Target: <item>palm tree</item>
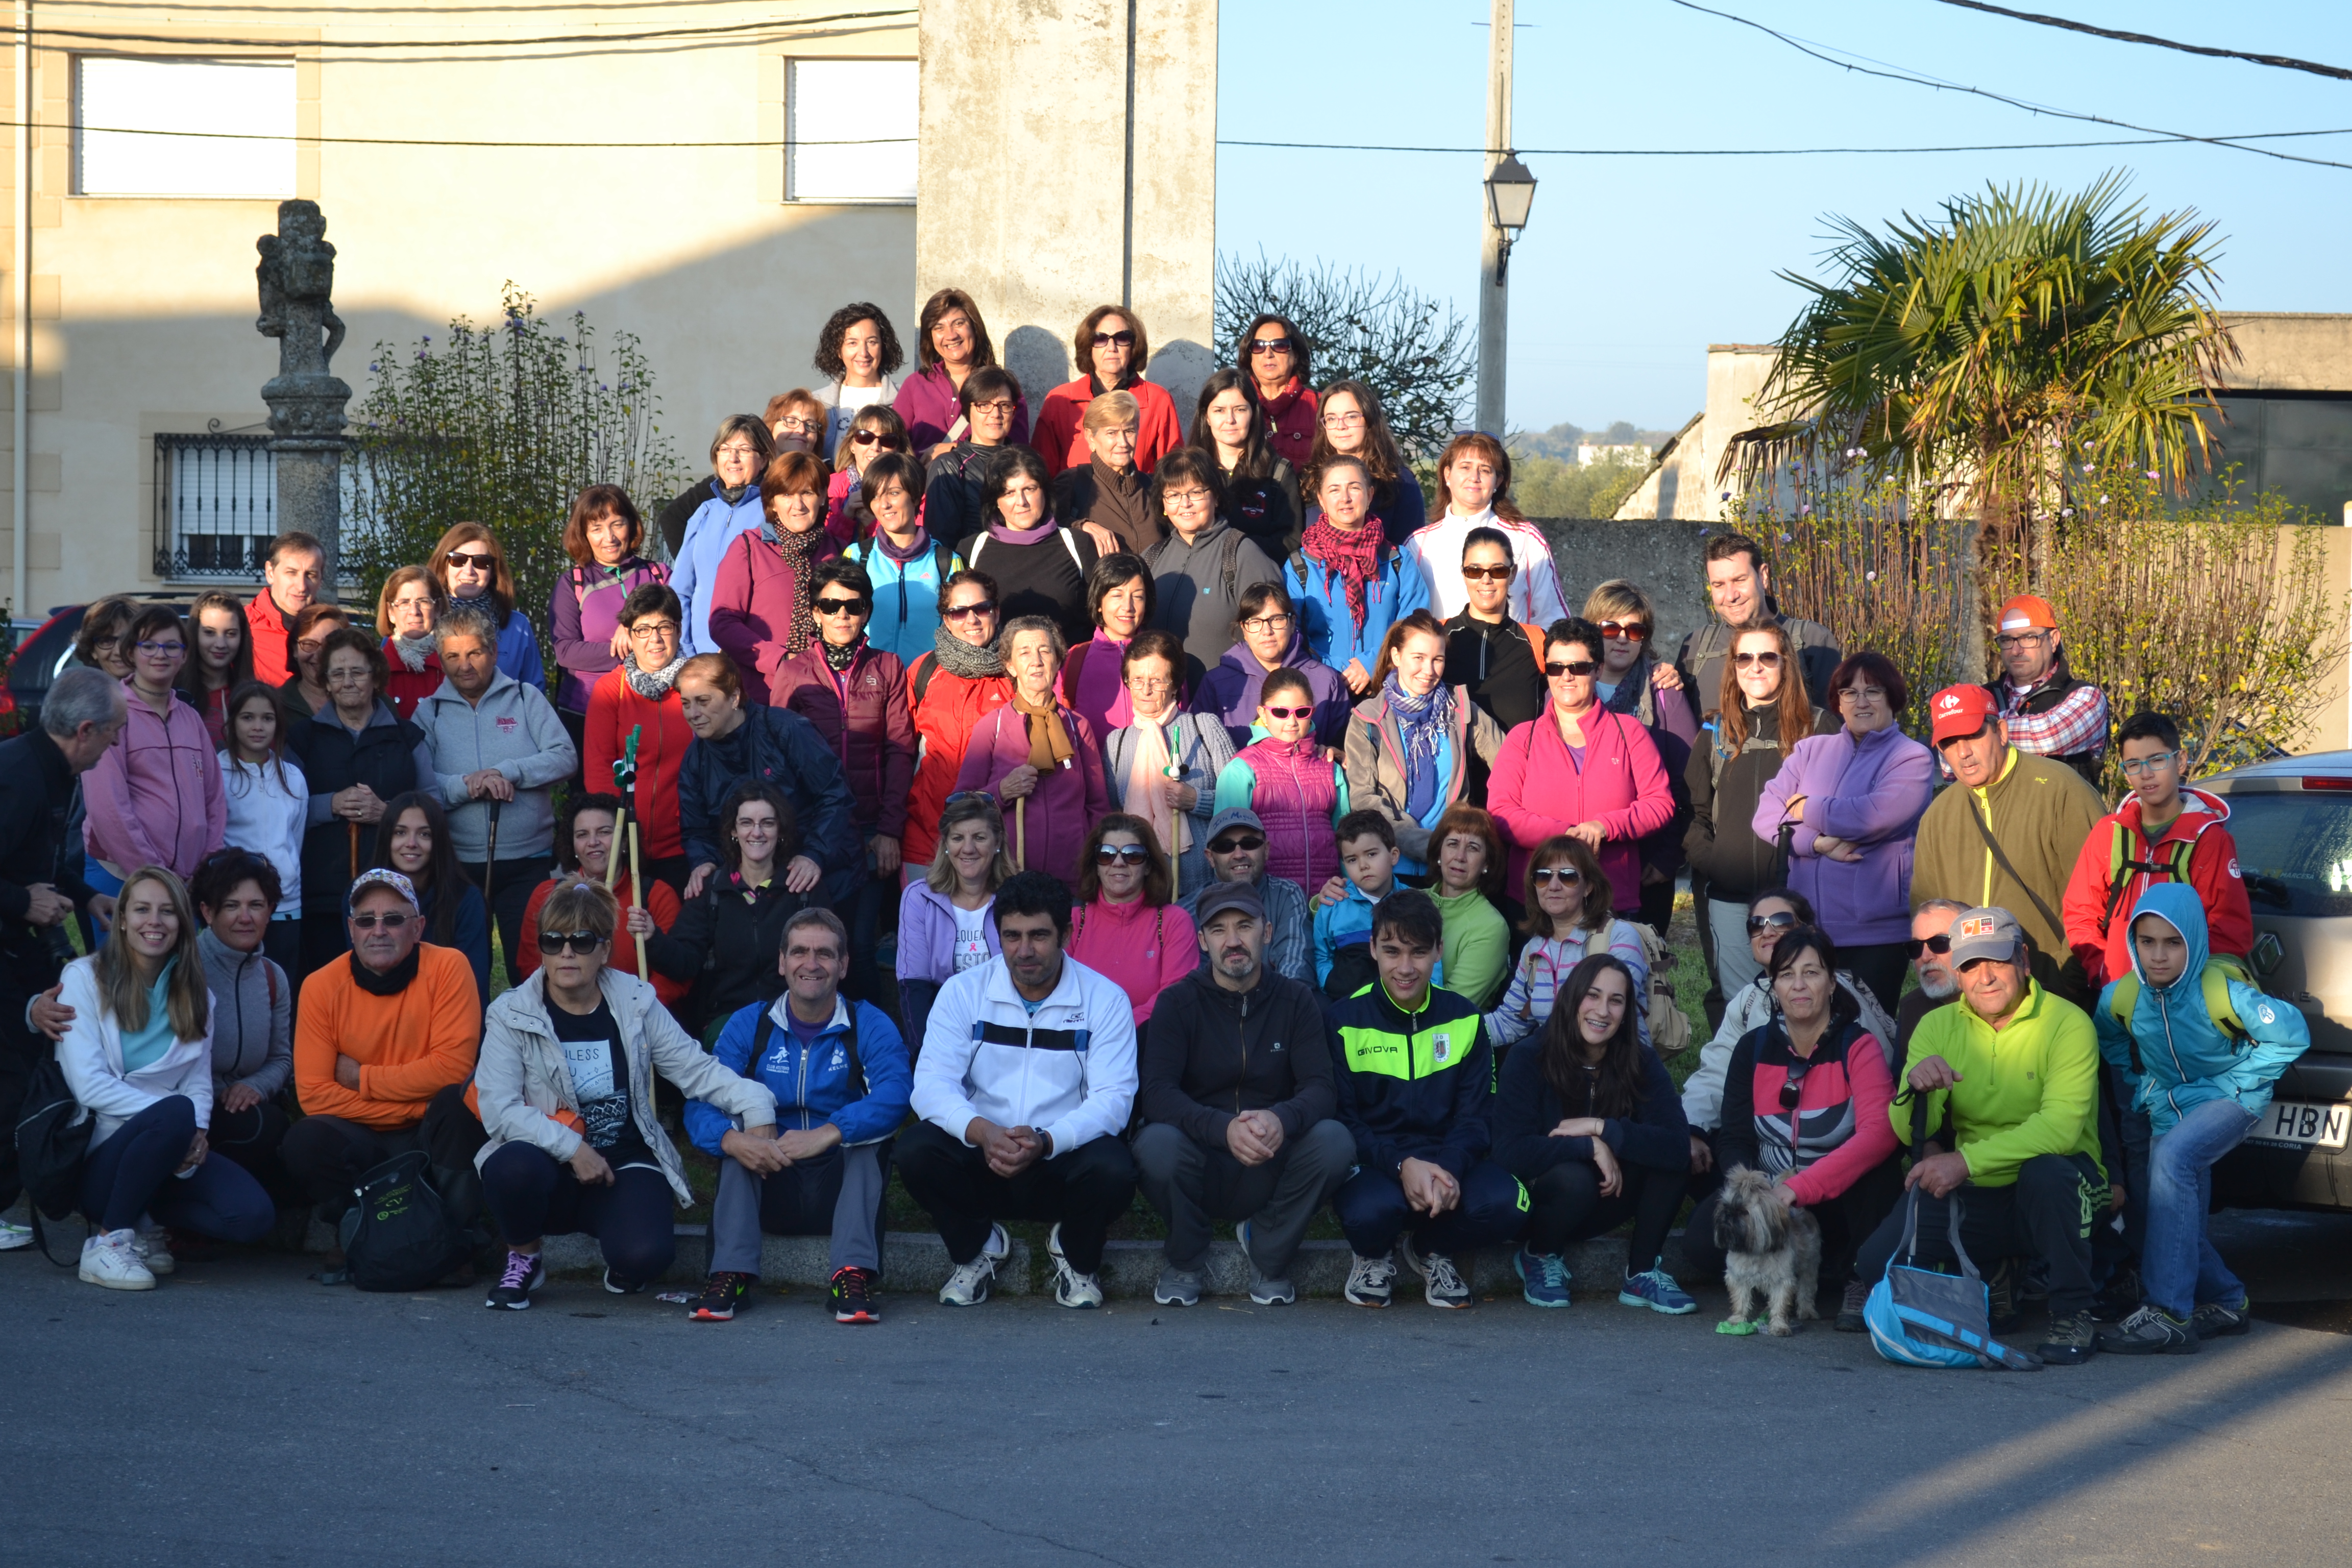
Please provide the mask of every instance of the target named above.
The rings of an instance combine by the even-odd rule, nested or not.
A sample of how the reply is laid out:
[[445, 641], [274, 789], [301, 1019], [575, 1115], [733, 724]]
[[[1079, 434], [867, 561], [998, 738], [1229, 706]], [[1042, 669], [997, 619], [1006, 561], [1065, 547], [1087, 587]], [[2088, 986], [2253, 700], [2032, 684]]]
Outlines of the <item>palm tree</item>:
[[1780, 354], [1755, 406], [1802, 413], [1735, 435], [1725, 463], [1752, 476], [1790, 463], [1819, 479], [1892, 478], [1929, 499], [1937, 510], [1977, 517], [1984, 582], [2040, 585], [2057, 520], [2071, 514], [2072, 485], [2092, 469], [2153, 470], [2176, 488], [2209, 464], [2220, 373], [2238, 353], [2213, 304], [2212, 225], [2189, 211], [2148, 217], [2113, 172], [2071, 196], [2033, 185], [1950, 198], [1933, 219], [1906, 215], [1879, 234], [1851, 219], [1834, 216], [1830, 282], [1782, 273], [1812, 297], [1779, 342]]

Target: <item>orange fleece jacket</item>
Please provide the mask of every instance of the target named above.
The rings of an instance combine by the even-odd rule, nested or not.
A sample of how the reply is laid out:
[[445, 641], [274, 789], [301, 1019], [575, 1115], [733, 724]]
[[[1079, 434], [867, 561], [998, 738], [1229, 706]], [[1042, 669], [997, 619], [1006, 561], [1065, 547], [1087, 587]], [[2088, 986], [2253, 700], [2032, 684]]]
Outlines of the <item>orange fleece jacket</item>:
[[[362, 990], [352, 977], [352, 960], [339, 957], [310, 976], [302, 985], [292, 1061], [299, 1100], [305, 1114], [338, 1116], [363, 1126], [388, 1131], [417, 1124], [436, 1090], [467, 1078], [475, 1065], [480, 1035], [481, 1007], [469, 962], [457, 950], [425, 943], [418, 946], [418, 973], [398, 995], [377, 996]], [[349, 1056], [360, 1064], [358, 1089], [345, 1089], [334, 1076], [337, 1056]]]

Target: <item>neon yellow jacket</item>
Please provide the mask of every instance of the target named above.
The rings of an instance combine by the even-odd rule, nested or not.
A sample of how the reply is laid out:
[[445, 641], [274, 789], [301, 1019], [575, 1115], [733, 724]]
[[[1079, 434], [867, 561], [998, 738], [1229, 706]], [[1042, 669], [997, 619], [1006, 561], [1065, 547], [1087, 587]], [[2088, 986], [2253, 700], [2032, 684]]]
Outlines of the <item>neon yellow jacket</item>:
[[[2084, 1153], [2101, 1161], [2096, 1112], [2098, 1048], [2092, 1019], [2079, 1008], [2029, 982], [2027, 996], [2005, 1028], [1996, 1032], [1961, 999], [1927, 1013], [1913, 1035], [1901, 1079], [1906, 1086], [1916, 1063], [1939, 1056], [1960, 1076], [1958, 1086], [1928, 1096], [1928, 1126], [1935, 1129], [1949, 1112], [1950, 1126], [1943, 1139], [1965, 1157], [1974, 1184], [1987, 1187], [2012, 1185], [2024, 1161], [2038, 1155]], [[1899, 1139], [1910, 1140], [1915, 1096], [1906, 1088], [1900, 1090], [1889, 1111]]]

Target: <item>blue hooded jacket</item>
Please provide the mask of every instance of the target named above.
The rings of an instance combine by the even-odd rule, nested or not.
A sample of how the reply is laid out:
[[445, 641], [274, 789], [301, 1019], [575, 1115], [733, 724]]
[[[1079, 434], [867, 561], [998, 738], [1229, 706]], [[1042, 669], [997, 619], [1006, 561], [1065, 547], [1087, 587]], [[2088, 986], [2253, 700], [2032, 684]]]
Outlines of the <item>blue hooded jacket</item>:
[[[2172, 882], [2147, 886], [2133, 907], [2132, 921], [2151, 914], [2171, 924], [2186, 941], [2189, 962], [2179, 978], [2162, 988], [2147, 983], [2134, 943], [2133, 968], [2142, 985], [2133, 1008], [2129, 1037], [2111, 1012], [2116, 982], [2105, 987], [2093, 1014], [2102, 1057], [2131, 1092], [2133, 1107], [2147, 1111], [2158, 1137], [2170, 1131], [2188, 1110], [2226, 1097], [2257, 1116], [2268, 1106], [2276, 1079], [2309, 1047], [2309, 1026], [2298, 1009], [2232, 977], [2226, 983], [2234, 1011], [2252, 1039], [2234, 1044], [2212, 1020], [2201, 995], [2201, 976], [2209, 960], [2208, 925], [2195, 888]], [[2143, 1071], [2133, 1072], [2130, 1047], [2136, 1038]]]
[[[778, 1131], [807, 1131], [828, 1122], [839, 1129], [845, 1147], [875, 1142], [894, 1134], [908, 1115], [911, 1091], [911, 1062], [901, 1035], [887, 1016], [869, 1005], [837, 998], [835, 1015], [812, 1047], [805, 1048], [787, 1020], [790, 998], [742, 1007], [728, 1019], [712, 1053], [721, 1064], [768, 1087], [776, 1096]], [[700, 1100], [685, 1105], [685, 1128], [693, 1143], [709, 1153], [719, 1156], [724, 1134], [737, 1126], [737, 1118]], [[855, 1008], [856, 1047], [866, 1081], [864, 1097], [853, 1100], [846, 1037]], [[751, 1059], [761, 1012], [776, 1016], [765, 1050], [755, 1065]]]

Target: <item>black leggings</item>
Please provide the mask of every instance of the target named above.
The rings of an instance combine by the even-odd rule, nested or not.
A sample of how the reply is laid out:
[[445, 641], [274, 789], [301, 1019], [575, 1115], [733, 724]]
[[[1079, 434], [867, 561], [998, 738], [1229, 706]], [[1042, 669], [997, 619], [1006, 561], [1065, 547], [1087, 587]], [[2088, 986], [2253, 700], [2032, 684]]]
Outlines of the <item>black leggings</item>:
[[257, 1183], [236, 1163], [211, 1153], [184, 1178], [177, 1175], [197, 1131], [193, 1101], [176, 1093], [157, 1100], [122, 1123], [114, 1133], [89, 1152], [82, 1171], [79, 1199], [84, 1215], [106, 1232], [133, 1227], [142, 1213], [150, 1213], [160, 1224], [224, 1241], [251, 1244], [267, 1236], [275, 1225], [275, 1208]]
[[1667, 1233], [1684, 1196], [1685, 1174], [1621, 1163], [1621, 1191], [1614, 1197], [1601, 1194], [1598, 1167], [1580, 1160], [1558, 1164], [1527, 1184], [1531, 1207], [1527, 1247], [1538, 1255], [1559, 1255], [1570, 1245], [1609, 1233], [1631, 1216], [1635, 1224], [1628, 1250], [1627, 1276], [1639, 1274], [1657, 1266]]
[[666, 1173], [648, 1164], [629, 1164], [615, 1169], [611, 1184], [588, 1185], [576, 1179], [568, 1164], [529, 1143], [512, 1142], [501, 1146], [484, 1162], [481, 1173], [486, 1201], [495, 1223], [509, 1246], [538, 1242], [549, 1234], [587, 1233], [598, 1238], [607, 1268], [617, 1282], [635, 1286], [661, 1278], [675, 1258], [676, 1201]]

